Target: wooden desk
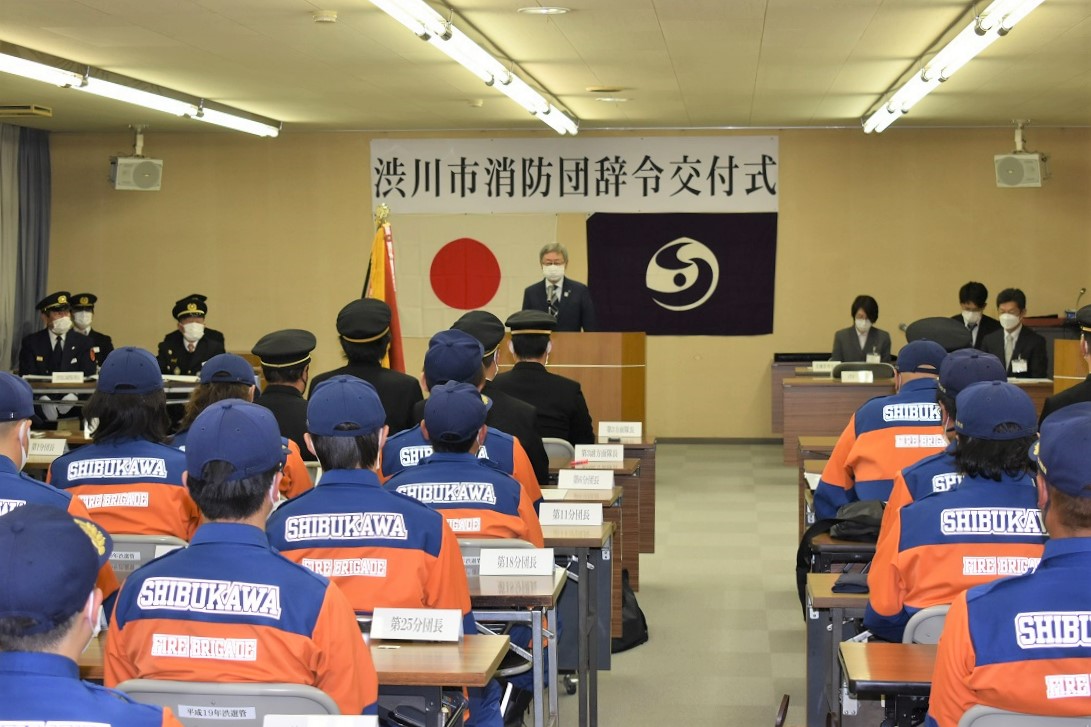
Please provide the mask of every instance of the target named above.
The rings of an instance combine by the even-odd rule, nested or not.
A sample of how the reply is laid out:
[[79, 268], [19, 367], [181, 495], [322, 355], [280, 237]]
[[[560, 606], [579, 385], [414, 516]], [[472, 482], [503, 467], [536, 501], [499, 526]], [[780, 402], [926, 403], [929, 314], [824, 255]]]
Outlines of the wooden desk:
[[893, 701], [894, 721], [895, 727], [910, 727], [913, 723], [914, 711], [926, 705], [930, 692], [932, 673], [937, 649], [935, 645], [888, 643], [841, 643], [840, 648], [840, 660], [850, 692], [858, 695], [885, 696], [889, 703]]
[[782, 385], [784, 401], [783, 460], [785, 464], [796, 465], [798, 461], [797, 442], [798, 438], [805, 435], [819, 435], [838, 436], [860, 405], [872, 398], [893, 393], [894, 387], [892, 380], [881, 380], [870, 384], [860, 383], [843, 383], [839, 380], [810, 377], [785, 378]]
[[[531, 654], [534, 699], [532, 716], [534, 727], [545, 727], [558, 721], [559, 660], [556, 627], [556, 608], [562, 590], [568, 578], [567, 570], [555, 567], [553, 576], [468, 576], [471, 603], [477, 623], [529, 623], [531, 630]], [[546, 622], [554, 629], [543, 654]], [[546, 674], [552, 687], [549, 691], [547, 719], [545, 694]]]
[[656, 442], [650, 443], [632, 443], [623, 445], [625, 456], [637, 458], [640, 466], [636, 475], [638, 486], [638, 523], [639, 553], [655, 553], [655, 527], [656, 523], [655, 512], [656, 448]]
[[[507, 636], [468, 635], [460, 643], [423, 643], [371, 641], [370, 650], [380, 685], [409, 686], [424, 686], [481, 687], [488, 683], [507, 650], [509, 640]], [[79, 659], [80, 679], [101, 683], [104, 677], [103, 660], [106, 631], [91, 642]]]
[[807, 636], [806, 665], [807, 697], [806, 715], [808, 727], [821, 727], [826, 724], [826, 714], [839, 712], [839, 692], [841, 679], [838, 658], [838, 645], [844, 639], [854, 636], [853, 629], [846, 625], [846, 619], [862, 618], [868, 599], [867, 594], [841, 594], [832, 592], [832, 587], [841, 573], [808, 573], [806, 586], [807, 618], [806, 632]]
[[898, 694], [924, 696], [929, 695], [937, 647], [931, 644], [907, 644], [878, 642], [866, 643], [840, 643], [841, 662], [851, 691], [858, 694]]
[[831, 537], [827, 532], [814, 536], [811, 542], [813, 559], [812, 571], [822, 573], [829, 572], [834, 564], [855, 563], [868, 563], [874, 555], [876, 546], [874, 542], [843, 540]]
[[[577, 594], [578, 624], [577, 635], [579, 656], [577, 662], [579, 713], [579, 727], [597, 727], [597, 673], [600, 663], [600, 641], [604, 642], [606, 650], [605, 657], [609, 655], [609, 624], [603, 625], [598, 614], [612, 609], [600, 609], [600, 594], [603, 585], [611, 581], [610, 571], [618, 570], [613, 565], [613, 559], [607, 556], [614, 530], [613, 524], [608, 522], [598, 526], [542, 526], [546, 547], [551, 547], [559, 554], [576, 555], [578, 570]], [[606, 573], [597, 572], [592, 576], [591, 555], [592, 550], [602, 551], [602, 557], [597, 561], [596, 572], [605, 569]]]
[[[776, 434], [781, 434], [783, 430], [784, 413], [783, 392], [783, 381], [787, 378], [816, 375], [829, 377], [829, 373], [815, 374], [810, 371], [810, 366], [804, 361], [799, 360], [781, 361], [774, 359], [771, 364], [771, 431]], [[830, 354], [811, 354], [815, 356], [821, 356], [816, 360], [828, 360]]]
[[603, 504], [604, 508], [612, 507], [620, 501], [624, 493], [623, 488], [616, 486], [609, 490], [604, 490], [569, 488], [563, 489], [551, 486], [541, 487], [544, 502], [593, 503]]

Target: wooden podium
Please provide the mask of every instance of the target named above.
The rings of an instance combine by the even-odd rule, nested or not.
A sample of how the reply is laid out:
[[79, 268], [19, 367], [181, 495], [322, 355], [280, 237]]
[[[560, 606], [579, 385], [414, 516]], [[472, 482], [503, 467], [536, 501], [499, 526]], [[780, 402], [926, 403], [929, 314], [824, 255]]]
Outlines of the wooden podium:
[[[555, 333], [551, 336], [552, 346], [548, 367], [549, 372], [579, 381], [591, 415], [596, 425], [600, 421], [632, 421], [645, 422], [646, 374], [646, 335], [642, 333]], [[499, 348], [501, 371], [509, 370], [514, 362], [506, 342]]]
[[1053, 393], [1056, 394], [1080, 383], [1087, 378], [1087, 367], [1080, 353], [1080, 339], [1073, 340], [1069, 339], [1058, 339], [1054, 341], [1053, 360], [1054, 364]]

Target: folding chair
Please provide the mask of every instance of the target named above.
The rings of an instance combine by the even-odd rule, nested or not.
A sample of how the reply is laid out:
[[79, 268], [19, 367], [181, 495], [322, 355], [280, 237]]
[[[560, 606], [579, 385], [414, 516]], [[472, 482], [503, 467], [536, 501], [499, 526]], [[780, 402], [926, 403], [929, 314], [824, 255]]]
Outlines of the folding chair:
[[949, 608], [948, 603], [925, 608], [913, 614], [907, 624], [903, 634], [903, 643], [912, 644], [936, 644], [939, 640]]
[[338, 707], [331, 697], [319, 689], [308, 685], [281, 683], [218, 683], [136, 679], [123, 682], [116, 687], [139, 703], [169, 707], [186, 727], [207, 727], [224, 724], [224, 720], [230, 720], [231, 727], [262, 727], [266, 715], [340, 715]]
[[152, 560], [176, 549], [186, 547], [189, 543], [177, 537], [162, 535], [149, 535], [120, 534], [112, 535], [113, 545], [113, 550], [110, 556], [110, 562], [119, 580], [123, 582], [128, 575], [144, 564]]
[[978, 705], [965, 712], [958, 723], [958, 727], [1088, 727], [1091, 723], [1091, 716], [1069, 717], [1036, 715], [1012, 712], [982, 705]]

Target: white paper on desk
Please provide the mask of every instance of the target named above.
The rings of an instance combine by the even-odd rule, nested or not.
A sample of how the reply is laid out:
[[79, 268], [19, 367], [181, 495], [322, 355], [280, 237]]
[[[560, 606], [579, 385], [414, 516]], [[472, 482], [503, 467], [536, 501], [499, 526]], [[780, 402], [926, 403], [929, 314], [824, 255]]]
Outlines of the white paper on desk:
[[819, 483], [821, 477], [821, 473], [813, 473], [805, 472], [804, 475], [806, 481], [811, 491], [815, 491]]
[[457, 642], [461, 639], [463, 622], [461, 612], [456, 609], [374, 608], [370, 633], [371, 638], [411, 641], [444, 642]]
[[54, 437], [47, 438], [36, 438], [30, 440], [28, 452], [28, 456], [55, 459], [68, 451], [68, 446], [66, 438]]
[[599, 470], [583, 469], [579, 470], [563, 469], [558, 472], [558, 487], [569, 489], [585, 489], [612, 490], [614, 486], [614, 474], [612, 470], [604, 469]]
[[541, 490], [544, 501], [557, 501], [564, 500], [568, 494], [568, 490], [560, 488], [542, 488]]
[[80, 384], [84, 383], [84, 376], [82, 372], [78, 371], [73, 372], [65, 371], [58, 371], [51, 374], [51, 382], [55, 384]]
[[[1009, 377], [1008, 382], [1012, 384], [1019, 385], [1042, 384], [1046, 384], [1053, 383], [1053, 380], [1048, 378], [1023, 378]], [[1080, 381], [1085, 380], [1080, 377]]]
[[642, 422], [606, 421], [600, 421], [598, 428], [598, 438], [600, 442], [618, 441], [624, 443], [640, 443], [642, 439]]
[[262, 727], [378, 727], [378, 717], [374, 715], [284, 715], [265, 715]]
[[841, 364], [843, 362], [830, 360], [831, 361], [812, 361], [812, 371], [819, 373], [831, 373], [836, 366]]
[[597, 526], [603, 524], [603, 509], [601, 503], [552, 503], [547, 502], [540, 504], [539, 519], [542, 525], [575, 526]]
[[185, 383], [199, 383], [199, 376], [185, 375], [171, 375], [167, 374], [162, 376], [162, 377], [165, 382]]
[[624, 458], [624, 444], [581, 444], [575, 446], [575, 460], [585, 459], [589, 462], [616, 462], [620, 464]]
[[554, 553], [552, 548], [482, 548], [480, 555], [480, 576], [547, 576], [552, 574], [554, 563]]

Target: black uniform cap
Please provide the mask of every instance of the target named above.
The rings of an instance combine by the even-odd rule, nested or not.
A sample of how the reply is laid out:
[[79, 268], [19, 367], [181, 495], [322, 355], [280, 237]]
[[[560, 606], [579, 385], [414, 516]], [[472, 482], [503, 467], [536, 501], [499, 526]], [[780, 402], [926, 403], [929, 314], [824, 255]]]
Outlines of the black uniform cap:
[[79, 293], [71, 297], [70, 301], [70, 305], [73, 310], [93, 310], [97, 300], [97, 296], [91, 293]]
[[207, 315], [208, 308], [206, 304], [207, 297], [200, 294], [191, 294], [175, 302], [172, 312], [172, 315], [177, 319], [187, 316], [199, 316], [203, 317]]
[[267, 334], [260, 339], [252, 349], [251, 353], [259, 358], [262, 366], [270, 368], [286, 368], [303, 365], [310, 362], [310, 355], [316, 345], [316, 338], [311, 332], [300, 329], [286, 329]]
[[933, 341], [942, 346], [948, 352], [971, 347], [972, 341], [971, 332], [962, 321], [945, 317], [931, 317], [918, 320], [908, 325], [905, 331], [907, 342], [925, 339]]
[[504, 324], [511, 330], [512, 335], [527, 334], [540, 334], [549, 335], [556, 328], [557, 322], [555, 317], [546, 312], [535, 310], [524, 310], [515, 313], [508, 317]]
[[389, 307], [384, 301], [373, 298], [365, 298], [352, 301], [341, 309], [338, 315], [336, 325], [338, 332], [343, 339], [351, 343], [369, 343], [379, 340], [389, 332], [391, 319], [391, 311]]
[[1076, 314], [1076, 322], [1084, 333], [1091, 333], [1091, 305], [1086, 305], [1079, 309]]
[[43, 312], [47, 312], [53, 310], [69, 309], [70, 305], [71, 295], [68, 291], [58, 291], [46, 296], [36, 304], [36, 310]]
[[483, 358], [494, 354], [503, 339], [505, 332], [505, 327], [498, 317], [487, 311], [480, 310], [466, 312], [451, 326], [451, 330], [459, 330], [472, 336], [480, 342], [484, 350]]

